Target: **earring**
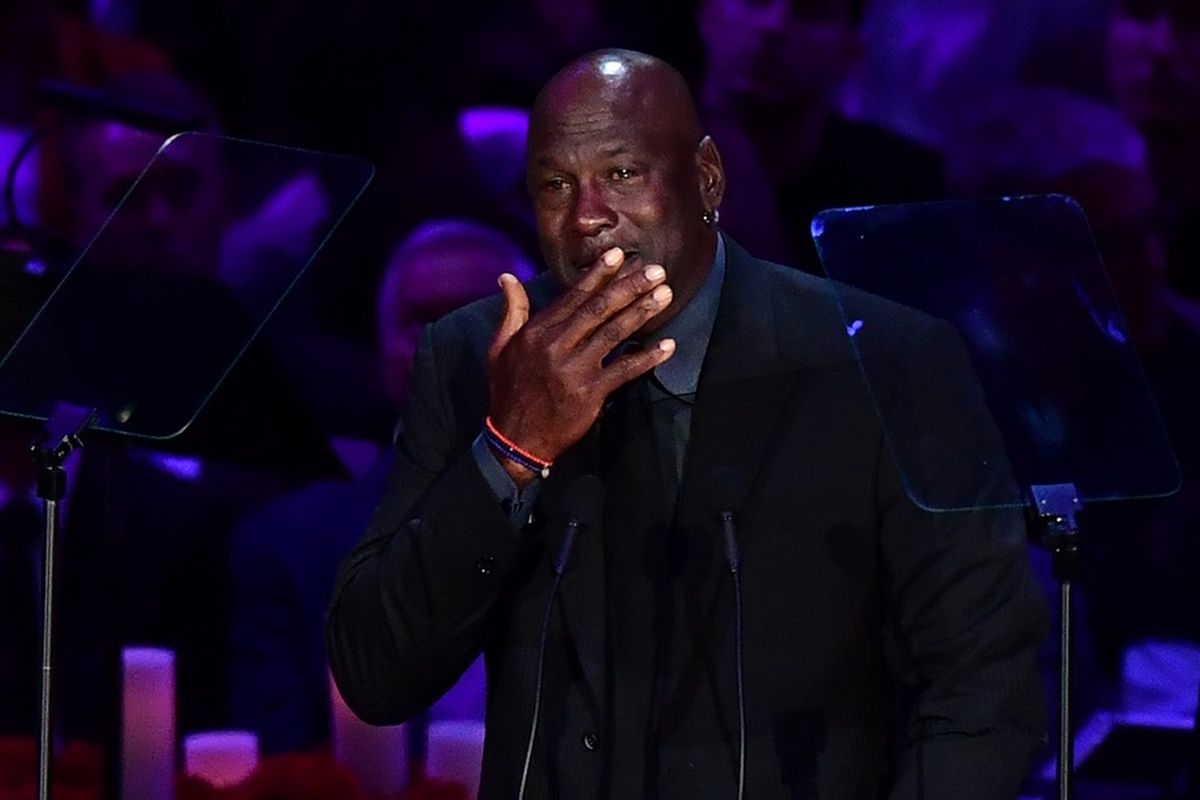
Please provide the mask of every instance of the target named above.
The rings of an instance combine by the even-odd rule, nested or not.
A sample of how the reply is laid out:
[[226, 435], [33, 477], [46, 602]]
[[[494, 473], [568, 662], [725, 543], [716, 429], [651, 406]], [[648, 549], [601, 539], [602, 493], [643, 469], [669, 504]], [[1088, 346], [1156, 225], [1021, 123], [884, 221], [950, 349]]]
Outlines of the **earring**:
[[707, 226], [714, 227], [719, 223], [719, 210], [714, 208], [710, 210], [705, 210], [702, 215], [702, 220]]

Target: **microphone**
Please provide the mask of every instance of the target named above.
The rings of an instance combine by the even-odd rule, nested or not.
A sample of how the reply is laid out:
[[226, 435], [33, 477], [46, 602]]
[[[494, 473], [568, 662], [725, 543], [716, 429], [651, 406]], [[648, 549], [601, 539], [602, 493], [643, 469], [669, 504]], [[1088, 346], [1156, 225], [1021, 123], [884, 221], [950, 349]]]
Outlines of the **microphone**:
[[713, 475], [713, 489], [718, 508], [726, 506], [717, 513], [725, 548], [726, 559], [733, 583], [734, 595], [734, 631], [735, 673], [738, 720], [737, 799], [744, 800], [746, 761], [746, 717], [743, 636], [743, 597], [741, 575], [741, 561], [736, 532], [735, 516], [731, 508], [734, 498], [739, 496], [740, 481], [734, 469], [722, 466], [715, 469]]
[[553, 561], [554, 577], [542, 620], [539, 642], [534, 704], [524, 763], [521, 776], [518, 800], [524, 800], [540, 716], [547, 635], [554, 604], [564, 572], [572, 551], [577, 533], [589, 521], [594, 522], [599, 519], [604, 503], [604, 485], [595, 475], [583, 474], [576, 478], [565, 492], [562, 507], [566, 509], [563, 539]]
[[564, 537], [554, 563], [555, 578], [560, 578], [564, 571], [574, 545], [575, 537], [579, 529], [588, 520], [597, 521], [602, 513], [605, 489], [599, 478], [591, 474], [584, 474], [577, 477], [567, 489], [562, 506], [567, 510]]

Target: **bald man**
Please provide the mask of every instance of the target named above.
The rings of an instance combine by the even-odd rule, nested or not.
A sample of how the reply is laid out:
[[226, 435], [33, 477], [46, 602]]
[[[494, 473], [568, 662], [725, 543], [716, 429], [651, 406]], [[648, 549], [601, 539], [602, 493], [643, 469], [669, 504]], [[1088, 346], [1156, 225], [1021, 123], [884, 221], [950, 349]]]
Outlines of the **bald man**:
[[[590, 54], [567, 66], [540, 92], [531, 117], [527, 180], [549, 274], [526, 284], [502, 277], [502, 295], [462, 308], [424, 331], [389, 491], [359, 545], [341, 566], [328, 619], [327, 644], [335, 678], [351, 709], [377, 725], [402, 721], [444, 690], [480, 651], [486, 656], [489, 687], [481, 798], [733, 798], [1014, 797], [1042, 725], [1034, 652], [1045, 621], [1029, 575], [1019, 515], [928, 515], [907, 499], [832, 297], [822, 281], [750, 256], [717, 228], [725, 178], [716, 144], [702, 133], [687, 86], [674, 68], [643, 54], [611, 49]], [[957, 377], [936, 322], [875, 299], [883, 361], [899, 387], [923, 387], [931, 420], [965, 419], [961, 431], [988, 431], [987, 422], [937, 406]], [[740, 563], [741, 596], [735, 596], [730, 561]], [[735, 644], [739, 604], [744, 654]], [[947, 460], [946, 481], [964, 473]]]

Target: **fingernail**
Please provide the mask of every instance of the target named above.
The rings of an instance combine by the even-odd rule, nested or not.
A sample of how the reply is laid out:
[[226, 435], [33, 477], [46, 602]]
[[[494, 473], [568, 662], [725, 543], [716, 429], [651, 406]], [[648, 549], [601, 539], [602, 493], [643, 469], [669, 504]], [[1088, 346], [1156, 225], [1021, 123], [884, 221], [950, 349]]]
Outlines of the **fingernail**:
[[672, 291], [668, 285], [659, 285], [652, 293], [652, 297], [658, 304], [664, 304], [669, 301], [672, 295]]
[[673, 352], [676, 348], [676, 343], [674, 339], [670, 338], [666, 338], [659, 341], [657, 346], [660, 351], [668, 353]]
[[655, 281], [665, 277], [665, 271], [663, 267], [659, 265], [649, 265], [644, 271], [645, 278], [651, 281]]
[[615, 266], [623, 257], [623, 251], [618, 247], [614, 247], [605, 252], [602, 256], [602, 260], [609, 266]]
[[506, 278], [510, 277], [509, 273], [503, 273], [497, 277], [497, 281], [498, 285], [503, 288], [505, 284]]

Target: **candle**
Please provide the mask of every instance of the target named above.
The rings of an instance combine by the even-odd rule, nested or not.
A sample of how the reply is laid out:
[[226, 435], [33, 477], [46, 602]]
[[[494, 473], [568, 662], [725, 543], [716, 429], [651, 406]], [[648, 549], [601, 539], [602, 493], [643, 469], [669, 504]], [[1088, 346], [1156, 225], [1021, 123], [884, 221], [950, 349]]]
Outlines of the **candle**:
[[333, 746], [335, 760], [357, 776], [365, 789], [373, 794], [385, 796], [398, 795], [405, 787], [407, 780], [407, 730], [405, 725], [375, 727], [359, 720], [347, 706], [331, 678], [331, 699]]
[[217, 788], [225, 788], [237, 785], [249, 777], [257, 765], [258, 755], [257, 737], [253, 733], [242, 731], [214, 731], [189, 735], [184, 740], [184, 759], [187, 774], [202, 779]]
[[126, 800], [172, 800], [174, 795], [175, 769], [175, 716], [174, 653], [169, 650], [146, 648], [127, 648], [122, 651], [123, 675], [122, 702], [122, 797]]
[[483, 722], [457, 721], [432, 722], [428, 729], [427, 774], [435, 779], [456, 781], [467, 786], [471, 799], [478, 795], [485, 737], [485, 728]]

